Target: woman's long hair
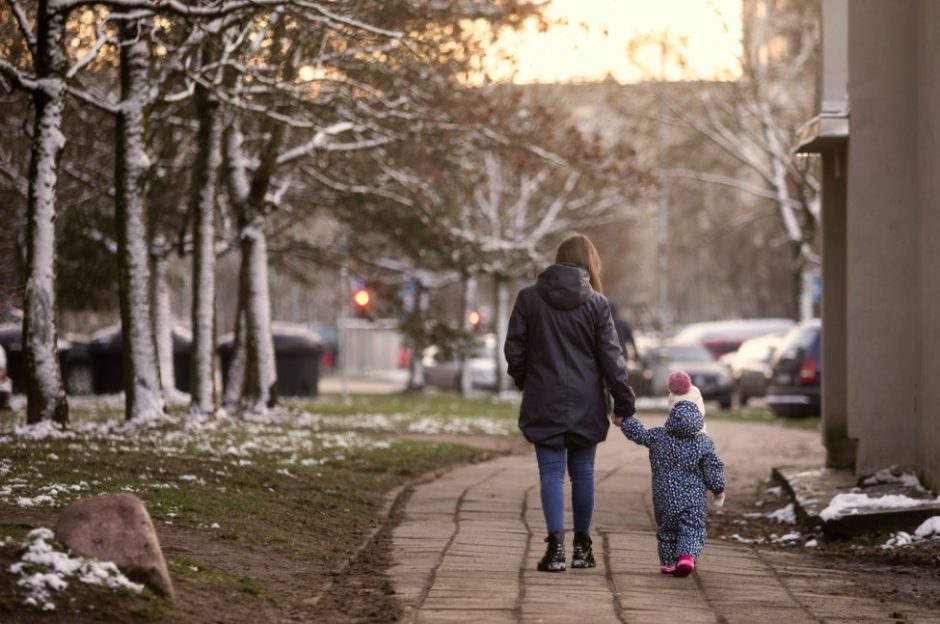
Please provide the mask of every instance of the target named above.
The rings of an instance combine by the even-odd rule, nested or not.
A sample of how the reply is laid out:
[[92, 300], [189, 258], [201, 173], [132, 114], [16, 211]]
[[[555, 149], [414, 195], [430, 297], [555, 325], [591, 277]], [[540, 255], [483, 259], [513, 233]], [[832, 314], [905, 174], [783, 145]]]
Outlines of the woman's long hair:
[[592, 288], [598, 293], [603, 294], [602, 284], [600, 275], [602, 267], [600, 258], [595, 246], [587, 236], [579, 233], [574, 233], [565, 238], [559, 246], [556, 253], [555, 264], [570, 264], [578, 266], [588, 271]]

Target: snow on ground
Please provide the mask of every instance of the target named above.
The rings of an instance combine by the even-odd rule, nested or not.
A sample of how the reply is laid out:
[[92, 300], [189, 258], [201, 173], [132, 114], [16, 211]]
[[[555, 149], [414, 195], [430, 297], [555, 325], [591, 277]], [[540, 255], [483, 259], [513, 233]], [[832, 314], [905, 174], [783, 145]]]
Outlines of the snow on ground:
[[940, 539], [940, 516], [933, 516], [922, 523], [912, 534], [904, 531], [900, 531], [893, 533], [881, 548], [888, 549], [912, 545], [928, 540], [929, 538], [936, 539]]
[[[358, 414], [346, 416], [331, 416], [286, 408], [276, 408], [242, 418], [222, 417], [165, 416], [140, 422], [128, 422], [119, 417], [108, 421], [75, 423], [66, 431], [49, 422], [13, 427], [9, 435], [0, 435], [0, 450], [5, 445], [27, 446], [43, 440], [66, 441], [69, 451], [93, 454], [103, 449], [113, 452], [133, 454], [142, 451], [154, 452], [167, 457], [217, 459], [228, 469], [274, 462], [282, 471], [294, 466], [311, 467], [344, 460], [351, 454], [391, 448], [395, 440], [390, 436], [397, 433], [428, 435], [441, 434], [482, 434], [503, 436], [516, 432], [515, 419], [404, 414]], [[80, 492], [92, 489], [87, 482], [62, 483], [52, 482], [41, 474], [44, 464], [55, 462], [58, 458], [45, 455], [13, 475], [13, 465], [9, 459], [0, 459], [0, 501], [21, 507], [54, 507], [66, 504]], [[161, 479], [158, 473], [147, 478], [147, 488], [187, 488], [205, 485], [204, 479], [189, 475]], [[105, 409], [123, 401], [116, 395], [96, 399], [88, 406], [93, 414], [114, 414]], [[108, 489], [134, 491], [127, 483], [107, 483]]]
[[910, 487], [922, 492], [926, 491], [920, 482], [919, 478], [913, 473], [908, 473], [894, 474], [898, 469], [894, 467], [883, 469], [877, 472], [863, 481], [862, 484], [867, 486], [891, 483], [895, 483], [900, 484], [906, 487]]
[[933, 537], [936, 539], [940, 539], [940, 516], [933, 516], [922, 523], [915, 531], [915, 535], [917, 538], [924, 539], [928, 537]]
[[871, 498], [868, 494], [853, 492], [848, 493], [840, 493], [833, 497], [826, 508], [820, 514], [820, 518], [825, 522], [840, 518], [847, 515], [852, 515], [864, 510], [883, 509], [900, 509], [917, 507], [932, 504], [940, 504], [940, 498], [934, 499], [917, 499], [902, 495], [893, 494]]
[[791, 503], [784, 507], [772, 512], [766, 514], [766, 517], [777, 522], [789, 524], [795, 524], [797, 519], [795, 512], [794, 505]]
[[53, 593], [61, 591], [67, 588], [71, 579], [88, 584], [105, 586], [113, 589], [124, 588], [137, 592], [142, 591], [143, 586], [133, 582], [123, 575], [113, 562], [106, 562], [80, 557], [73, 557], [64, 552], [56, 550], [51, 542], [55, 539], [53, 532], [46, 528], [38, 528], [31, 531], [22, 545], [25, 549], [19, 561], [9, 567], [9, 572], [19, 577], [17, 584], [24, 592], [23, 604], [47, 611], [54, 610]]

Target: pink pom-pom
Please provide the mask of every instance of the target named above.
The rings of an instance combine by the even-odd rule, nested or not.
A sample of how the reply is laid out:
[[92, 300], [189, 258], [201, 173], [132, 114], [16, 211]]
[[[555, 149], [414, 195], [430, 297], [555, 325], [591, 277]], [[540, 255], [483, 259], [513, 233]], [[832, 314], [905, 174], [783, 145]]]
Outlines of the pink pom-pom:
[[670, 393], [678, 395], [685, 395], [690, 389], [692, 384], [691, 379], [688, 374], [683, 371], [675, 371], [670, 373], [667, 379], [667, 388]]

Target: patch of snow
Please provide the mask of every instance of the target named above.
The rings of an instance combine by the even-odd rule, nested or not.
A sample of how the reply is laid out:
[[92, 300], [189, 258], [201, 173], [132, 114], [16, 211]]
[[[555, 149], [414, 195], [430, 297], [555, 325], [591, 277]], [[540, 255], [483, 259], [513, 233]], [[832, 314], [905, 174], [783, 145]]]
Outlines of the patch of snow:
[[926, 491], [920, 482], [919, 478], [913, 473], [903, 473], [899, 475], [894, 474], [895, 467], [880, 470], [873, 475], [863, 480], [862, 485], [875, 485], [889, 483], [898, 483], [906, 487], [910, 487], [920, 491]]
[[66, 589], [69, 583], [67, 579], [74, 578], [82, 583], [107, 586], [113, 589], [121, 587], [137, 592], [143, 591], [143, 585], [132, 582], [120, 572], [114, 563], [79, 557], [72, 557], [66, 553], [55, 550], [50, 542], [54, 540], [54, 533], [49, 528], [38, 528], [29, 532], [23, 545], [25, 549], [19, 561], [9, 566], [9, 572], [20, 577], [16, 582], [26, 593], [22, 603], [46, 611], [55, 610], [55, 604], [52, 600], [52, 594]]
[[933, 516], [925, 521], [916, 529], [914, 534], [917, 538], [924, 539], [932, 536], [936, 538], [940, 538], [940, 516]]
[[782, 544], [789, 544], [797, 541], [802, 538], [800, 532], [791, 532], [781, 536], [773, 538], [772, 541], [773, 543]]
[[820, 518], [826, 522], [848, 515], [853, 515], [862, 510], [873, 509], [898, 509], [911, 508], [929, 504], [940, 504], [940, 499], [916, 499], [903, 495], [887, 495], [873, 498], [864, 493], [840, 493], [833, 497], [826, 508], [820, 514]]
[[67, 438], [72, 437], [72, 432], [64, 429], [59, 425], [52, 421], [48, 420], [44, 420], [37, 423], [17, 426], [13, 430], [14, 435], [21, 438], [32, 440], [38, 440]]
[[773, 496], [781, 496], [783, 492], [782, 486], [775, 486], [765, 490], [765, 493], [769, 494]]
[[762, 538], [757, 538], [753, 539], [745, 538], [736, 533], [731, 535], [726, 538], [740, 543], [749, 544], [762, 544], [766, 541]]
[[909, 545], [914, 542], [914, 538], [908, 532], [901, 531], [892, 534], [885, 544], [880, 547], [886, 549], [890, 549]]
[[805, 549], [806, 548], [814, 548], [818, 547], [818, 542], [815, 538], [813, 538], [809, 540], [804, 544]]
[[790, 503], [784, 507], [772, 512], [765, 514], [767, 518], [781, 523], [794, 524], [796, 523], [796, 516], [793, 503]]

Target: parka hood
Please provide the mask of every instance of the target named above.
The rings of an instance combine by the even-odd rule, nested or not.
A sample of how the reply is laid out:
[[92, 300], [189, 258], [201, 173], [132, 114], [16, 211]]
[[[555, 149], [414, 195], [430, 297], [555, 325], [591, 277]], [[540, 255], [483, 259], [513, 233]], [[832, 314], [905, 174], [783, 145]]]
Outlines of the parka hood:
[[704, 419], [702, 414], [696, 405], [690, 401], [683, 400], [675, 403], [664, 426], [667, 432], [680, 437], [693, 437], [702, 430]]
[[586, 270], [578, 266], [567, 264], [553, 264], [546, 269], [537, 277], [536, 289], [540, 297], [547, 303], [556, 309], [569, 310], [576, 308], [590, 298], [594, 291], [590, 284], [590, 277]]

